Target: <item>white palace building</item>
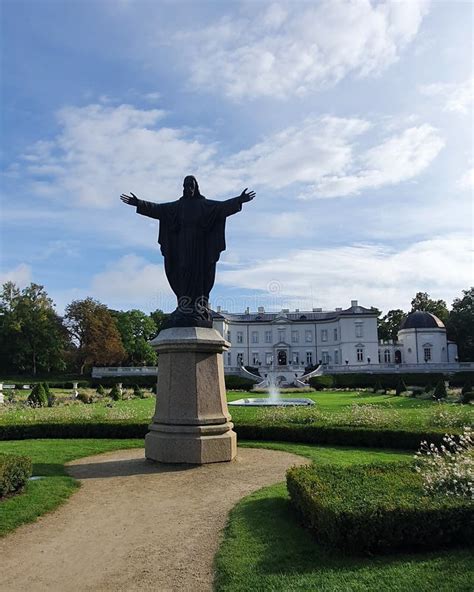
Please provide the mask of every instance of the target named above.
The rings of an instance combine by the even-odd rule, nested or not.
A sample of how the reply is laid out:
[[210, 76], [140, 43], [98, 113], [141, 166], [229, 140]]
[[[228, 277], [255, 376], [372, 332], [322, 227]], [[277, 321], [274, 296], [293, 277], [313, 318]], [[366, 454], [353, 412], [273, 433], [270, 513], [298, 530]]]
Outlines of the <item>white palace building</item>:
[[319, 367], [324, 372], [369, 372], [401, 370], [406, 371], [421, 371], [454, 370], [463, 365], [458, 363], [456, 344], [447, 341], [445, 326], [438, 318], [427, 312], [418, 311], [408, 314], [400, 326], [397, 341], [379, 342], [377, 331], [377, 311], [361, 306], [354, 299], [348, 309], [337, 308], [331, 312], [316, 308], [309, 311], [284, 309], [279, 312], [266, 312], [262, 306], [254, 314], [248, 310], [241, 314], [229, 313], [218, 308], [214, 316], [214, 326], [232, 346], [224, 356], [224, 366], [226, 373], [242, 374], [242, 366], [258, 368], [261, 376], [276, 372], [288, 382], [305, 375], [305, 369]]
[[[446, 329], [441, 320], [428, 312], [416, 311], [407, 315], [400, 325], [397, 341], [382, 342], [378, 340], [377, 325], [377, 313], [374, 309], [361, 306], [354, 299], [348, 309], [337, 308], [331, 311], [315, 308], [310, 311], [283, 309], [279, 312], [267, 312], [260, 306], [256, 312], [232, 313], [217, 308], [213, 315], [213, 327], [232, 345], [224, 355], [225, 374], [250, 375], [244, 367], [257, 368], [260, 378], [281, 384], [299, 384], [311, 375], [327, 373], [358, 372], [380, 373], [395, 372], [442, 372], [449, 373], [463, 370], [474, 371], [474, 362], [459, 362], [456, 344], [447, 340]], [[95, 377], [156, 374], [158, 367], [125, 367], [101, 368], [95, 367], [91, 373]]]

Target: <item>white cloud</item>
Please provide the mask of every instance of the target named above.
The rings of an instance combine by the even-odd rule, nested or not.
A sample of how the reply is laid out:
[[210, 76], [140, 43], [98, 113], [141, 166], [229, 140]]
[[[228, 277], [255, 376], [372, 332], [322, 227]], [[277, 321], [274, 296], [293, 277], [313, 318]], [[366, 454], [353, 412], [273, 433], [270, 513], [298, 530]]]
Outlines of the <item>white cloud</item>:
[[22, 263], [15, 267], [0, 274], [0, 285], [1, 285], [7, 282], [13, 282], [21, 288], [23, 288], [30, 284], [32, 280], [32, 270], [30, 265]]
[[443, 101], [444, 105], [443, 110], [450, 112], [455, 112], [466, 115], [472, 112], [472, 105], [474, 101], [474, 78], [471, 77], [460, 83], [436, 83], [420, 86], [420, 92], [427, 96], [438, 97]]
[[287, 2], [246, 5], [247, 14], [227, 16], [199, 31], [193, 30], [179, 35], [177, 39], [183, 52], [188, 50], [193, 84], [197, 87], [209, 89], [222, 93], [231, 99], [242, 100], [261, 96], [283, 98], [294, 95], [302, 95], [334, 84], [350, 74], [362, 77], [377, 74], [399, 59], [400, 52], [415, 38], [430, 2], [423, 0], [372, 2], [368, 0], [327, 0], [316, 3]]
[[304, 197], [315, 195], [319, 197], [331, 197], [356, 194], [365, 189], [375, 188], [387, 185], [393, 185], [414, 178], [428, 167], [444, 146], [444, 142], [432, 126], [426, 124], [410, 128], [398, 135], [392, 137], [362, 153], [358, 159], [351, 163], [351, 168], [356, 171], [332, 177], [328, 175], [322, 178]]
[[282, 257], [259, 260], [250, 265], [232, 270], [221, 270], [218, 276], [219, 283], [229, 286], [262, 291], [262, 298], [267, 294], [269, 300], [277, 301], [275, 291], [280, 300], [300, 307], [321, 306], [327, 308], [347, 305], [351, 299], [358, 299], [362, 305], [388, 308], [407, 307], [415, 292], [419, 290], [426, 291], [434, 297], [443, 298], [450, 301], [472, 282], [472, 248], [470, 235], [453, 234], [420, 241], [399, 250], [379, 245], [355, 245], [331, 248], [296, 250]]
[[[307, 198], [352, 195], [364, 190], [402, 182], [413, 178], [427, 168], [443, 146], [443, 142], [433, 127], [421, 124], [390, 135], [377, 144], [371, 143], [367, 132], [374, 127], [371, 122], [358, 118], [340, 118], [332, 116], [310, 117], [295, 125], [264, 137], [249, 148], [226, 157], [220, 156], [217, 144], [198, 135], [191, 130], [166, 127], [161, 124], [163, 112], [155, 109], [142, 110], [126, 105], [117, 106], [91, 105], [81, 108], [70, 108], [60, 111], [60, 131], [54, 140], [37, 142], [24, 157], [24, 166], [34, 194], [67, 201], [66, 206], [82, 205], [107, 208], [117, 203], [119, 193], [133, 191], [140, 197], [157, 201], [169, 201], [177, 198], [181, 191], [181, 179], [191, 172], [197, 176], [204, 194], [212, 186], [213, 196], [229, 196], [247, 185], [274, 191], [288, 188], [292, 195]], [[362, 149], [361, 142], [370, 146]]]
[[175, 300], [165, 276], [163, 265], [152, 264], [140, 257], [133, 255], [127, 255], [107, 266], [106, 270], [93, 276], [90, 291], [94, 297], [106, 302], [110, 307], [126, 307], [139, 306], [146, 310], [151, 310], [155, 308], [171, 308]]
[[470, 169], [461, 177], [461, 178], [458, 182], [458, 187], [463, 190], [467, 190], [472, 192], [474, 189], [474, 167]]

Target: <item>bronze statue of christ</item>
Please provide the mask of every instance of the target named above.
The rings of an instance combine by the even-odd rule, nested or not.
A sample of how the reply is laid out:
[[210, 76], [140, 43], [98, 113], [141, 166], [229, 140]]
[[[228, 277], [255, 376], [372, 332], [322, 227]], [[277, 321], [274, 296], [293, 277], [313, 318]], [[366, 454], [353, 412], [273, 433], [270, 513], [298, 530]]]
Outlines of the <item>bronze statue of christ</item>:
[[176, 201], [164, 203], [155, 203], [139, 199], [133, 194], [121, 194], [121, 200], [125, 203], [136, 207], [136, 213], [160, 220], [159, 235], [158, 239], [164, 259], [165, 272], [170, 285], [177, 298], [177, 308], [169, 317], [165, 327], [186, 326], [212, 327], [212, 317], [209, 308], [209, 295], [215, 280], [216, 265], [221, 252], [225, 250], [225, 223], [227, 217], [240, 211], [243, 203], [250, 201], [255, 197], [255, 192], [245, 189], [239, 196], [223, 201], [210, 200], [201, 195], [197, 181], [192, 175], [184, 178], [182, 197]]

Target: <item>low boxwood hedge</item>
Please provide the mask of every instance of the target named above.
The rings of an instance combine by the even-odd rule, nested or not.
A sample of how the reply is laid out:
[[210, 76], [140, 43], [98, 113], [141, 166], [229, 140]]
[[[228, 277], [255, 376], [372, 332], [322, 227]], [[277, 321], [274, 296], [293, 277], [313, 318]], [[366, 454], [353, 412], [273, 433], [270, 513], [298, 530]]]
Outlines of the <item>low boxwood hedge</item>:
[[[385, 428], [374, 428], [339, 426], [328, 426], [304, 424], [287, 424], [239, 423], [234, 426], [238, 438], [245, 440], [280, 441], [325, 445], [352, 446], [374, 448], [389, 448], [407, 450], [418, 450], [421, 440], [427, 440], [441, 446], [444, 431], [426, 431], [392, 430]], [[0, 440], [18, 440], [36, 438], [143, 438], [148, 431], [148, 423], [128, 422], [94, 422], [79, 421], [67, 423], [46, 423], [3, 425], [0, 431]]]
[[250, 391], [254, 385], [258, 381], [252, 379], [239, 376], [235, 375], [225, 375], [225, 385], [227, 390], [239, 390]]
[[419, 386], [424, 387], [428, 385], [434, 385], [438, 382], [445, 379], [444, 375], [439, 373], [389, 373], [385, 374], [379, 373], [341, 373], [339, 374], [326, 374], [314, 377], [309, 379], [309, 383], [314, 389], [325, 388], [374, 388], [376, 385], [383, 389], [396, 389], [398, 383], [401, 379], [408, 385]]
[[27, 482], [32, 473], [32, 462], [29, 457], [12, 454], [0, 454], [0, 499], [8, 495], [21, 491]]
[[456, 545], [472, 545], [474, 540], [474, 505], [470, 500], [445, 496], [430, 497], [424, 494], [420, 475], [415, 472], [412, 463], [392, 465], [362, 465], [348, 467], [307, 465], [290, 469], [287, 473], [287, 486], [291, 501], [303, 518], [304, 526], [308, 527], [321, 542], [349, 553], [373, 553], [397, 550], [432, 549]]

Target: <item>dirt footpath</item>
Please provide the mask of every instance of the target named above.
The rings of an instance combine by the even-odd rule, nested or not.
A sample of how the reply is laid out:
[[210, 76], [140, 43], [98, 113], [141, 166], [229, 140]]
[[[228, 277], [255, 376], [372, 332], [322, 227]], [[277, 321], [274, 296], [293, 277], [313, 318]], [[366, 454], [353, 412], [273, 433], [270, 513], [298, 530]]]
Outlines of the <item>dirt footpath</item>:
[[82, 459], [70, 464], [68, 470], [72, 476], [81, 480], [82, 486], [66, 504], [32, 524], [24, 526], [0, 541], [1, 589], [9, 592], [26, 591], [30, 592], [103, 591], [207, 592], [212, 589], [214, 556], [218, 548], [229, 510], [244, 496], [264, 486], [283, 481], [286, 469], [293, 465], [307, 462], [303, 458], [279, 451], [239, 448], [237, 461], [199, 466], [158, 465], [145, 460], [143, 449], [119, 451]]

